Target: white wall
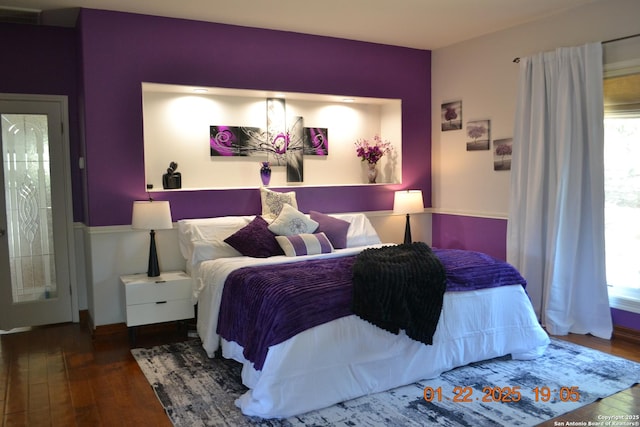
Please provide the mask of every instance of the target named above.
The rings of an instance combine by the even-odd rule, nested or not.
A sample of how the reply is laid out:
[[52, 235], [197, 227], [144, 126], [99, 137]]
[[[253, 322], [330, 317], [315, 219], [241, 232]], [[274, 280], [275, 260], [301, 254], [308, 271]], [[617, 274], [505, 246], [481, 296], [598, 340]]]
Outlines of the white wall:
[[[491, 119], [491, 140], [512, 137], [517, 91], [519, 66], [511, 61], [516, 58], [565, 46], [575, 46], [590, 42], [604, 41], [640, 33], [640, 0], [608, 0], [600, 1], [531, 23], [437, 50], [432, 53], [432, 99], [433, 207], [436, 212], [455, 213], [484, 216], [506, 217], [508, 212], [510, 172], [497, 172], [493, 170], [493, 155], [491, 150], [467, 152], [465, 144], [467, 138], [464, 130], [467, 120]], [[440, 132], [441, 103], [462, 99], [463, 130]], [[605, 57], [608, 50], [613, 50], [613, 45], [605, 45]]]

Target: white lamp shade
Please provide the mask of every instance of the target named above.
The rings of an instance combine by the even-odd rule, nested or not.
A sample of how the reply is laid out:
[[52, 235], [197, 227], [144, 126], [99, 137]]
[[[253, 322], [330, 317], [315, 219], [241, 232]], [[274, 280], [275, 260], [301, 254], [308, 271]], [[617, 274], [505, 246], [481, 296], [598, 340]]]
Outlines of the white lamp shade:
[[424, 211], [424, 206], [422, 192], [421, 190], [403, 190], [401, 191], [395, 191], [394, 198], [393, 213], [398, 214], [404, 214], [419, 213]]
[[134, 201], [133, 205], [132, 222], [132, 228], [137, 229], [152, 230], [169, 229], [173, 228], [169, 201]]

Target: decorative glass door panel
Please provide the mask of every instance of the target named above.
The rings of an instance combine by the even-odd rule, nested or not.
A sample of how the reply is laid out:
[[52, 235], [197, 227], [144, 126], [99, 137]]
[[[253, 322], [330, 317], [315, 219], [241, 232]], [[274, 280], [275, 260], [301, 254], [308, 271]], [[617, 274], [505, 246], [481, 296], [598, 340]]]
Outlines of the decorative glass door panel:
[[69, 141], [63, 129], [67, 129], [67, 97], [39, 95], [0, 94], [0, 220], [0, 331], [14, 328], [67, 322], [73, 320], [72, 305], [72, 272], [73, 234], [70, 186], [69, 155]]
[[13, 302], [18, 303], [57, 297], [58, 291], [56, 279], [53, 237], [53, 226], [51, 200], [51, 184], [48, 127], [47, 116], [38, 114], [3, 114], [1, 118], [2, 122], [2, 142], [5, 196], [7, 220], [7, 233]]

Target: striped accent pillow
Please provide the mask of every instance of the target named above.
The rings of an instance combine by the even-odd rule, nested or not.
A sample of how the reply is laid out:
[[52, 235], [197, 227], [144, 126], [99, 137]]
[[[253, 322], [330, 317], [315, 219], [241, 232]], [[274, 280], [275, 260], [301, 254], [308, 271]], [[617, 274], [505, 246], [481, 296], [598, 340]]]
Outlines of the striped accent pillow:
[[309, 234], [301, 234], [286, 236], [276, 236], [276, 240], [284, 252], [286, 256], [292, 257], [294, 256], [313, 255], [333, 252], [334, 248], [325, 234], [322, 231], [321, 233]]

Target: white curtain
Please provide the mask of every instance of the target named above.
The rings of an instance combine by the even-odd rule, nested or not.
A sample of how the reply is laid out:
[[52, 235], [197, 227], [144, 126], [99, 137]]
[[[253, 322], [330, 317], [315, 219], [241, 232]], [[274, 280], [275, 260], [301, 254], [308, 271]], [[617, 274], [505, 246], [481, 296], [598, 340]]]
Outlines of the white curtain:
[[599, 42], [573, 48], [562, 48], [520, 59], [520, 78], [513, 144], [509, 217], [507, 235], [507, 254], [509, 262], [519, 269], [528, 282], [527, 289], [536, 312], [549, 334], [564, 335], [568, 333], [590, 334], [608, 339], [613, 331], [606, 286], [604, 224], [603, 102], [602, 46]]

